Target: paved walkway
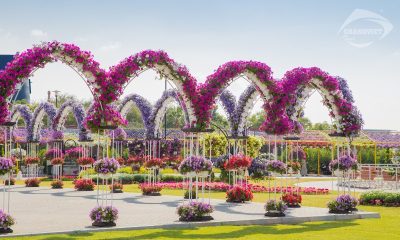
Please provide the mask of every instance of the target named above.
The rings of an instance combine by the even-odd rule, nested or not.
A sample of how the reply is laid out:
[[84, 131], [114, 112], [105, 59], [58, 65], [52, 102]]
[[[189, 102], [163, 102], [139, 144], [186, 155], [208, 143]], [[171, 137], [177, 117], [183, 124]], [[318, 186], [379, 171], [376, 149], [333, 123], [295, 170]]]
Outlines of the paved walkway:
[[[170, 196], [144, 196], [132, 193], [123, 193], [114, 195], [114, 205], [120, 212], [116, 228], [133, 229], [155, 227], [189, 227], [197, 224], [204, 225], [213, 225], [232, 224], [236, 225], [257, 224], [296, 223], [310, 221], [333, 220], [380, 217], [375, 213], [360, 212], [355, 214], [343, 215], [328, 214], [327, 209], [323, 208], [304, 207], [297, 209], [290, 209], [286, 217], [282, 218], [265, 218], [263, 204], [259, 203], [233, 204], [220, 200], [212, 200], [211, 202], [216, 211], [212, 214], [215, 220], [201, 223], [182, 223], [177, 220], [176, 208], [182, 201], [182, 197]], [[63, 189], [59, 190], [46, 188], [27, 188], [17, 185], [12, 191], [11, 198], [12, 202], [10, 212], [15, 218], [17, 223], [13, 227], [15, 235], [80, 231], [105, 230], [91, 227], [91, 221], [88, 214], [91, 209], [96, 206], [96, 192], [78, 192], [71, 189]]]
[[[337, 181], [338, 180], [335, 180], [331, 181], [322, 181], [304, 182], [296, 184], [296, 186], [304, 187], [308, 187], [325, 188], [331, 190], [338, 190]], [[370, 188], [372, 189], [364, 188], [355, 188], [355, 189], [351, 187], [351, 192], [355, 191], [356, 192], [366, 192], [383, 190], [389, 192], [398, 192], [400, 191], [400, 187], [398, 190], [394, 189], [376, 189]], [[343, 191], [343, 187], [340, 187], [340, 191]], [[348, 190], [347, 186], [346, 188], [346, 192]]]

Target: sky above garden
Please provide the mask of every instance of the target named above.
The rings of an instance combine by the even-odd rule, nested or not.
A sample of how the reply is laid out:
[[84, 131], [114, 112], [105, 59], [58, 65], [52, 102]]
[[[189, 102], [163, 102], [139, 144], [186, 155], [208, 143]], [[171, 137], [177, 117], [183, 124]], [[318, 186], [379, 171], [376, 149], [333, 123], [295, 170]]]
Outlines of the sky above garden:
[[[396, 1], [245, 1], [180, 1], [176, 0], [162, 1], [28, 1], [0, 1], [0, 54], [15, 54], [43, 41], [57, 40], [63, 42], [73, 43], [85, 50], [90, 50], [104, 69], [117, 63], [124, 58], [145, 49], [164, 50], [176, 61], [187, 66], [200, 83], [220, 65], [231, 60], [254, 60], [264, 62], [272, 68], [275, 78], [280, 79], [285, 72], [296, 67], [306, 67], [317, 66], [333, 75], [345, 78], [353, 92], [356, 102], [365, 119], [365, 129], [391, 129], [400, 130], [400, 43], [399, 23], [400, 2]], [[59, 63], [54, 63], [35, 73], [32, 79], [32, 99], [37, 100], [47, 99], [47, 90], [57, 90], [87, 99], [91, 97], [90, 91], [76, 73]], [[128, 86], [124, 94], [137, 93], [154, 102], [160, 97], [164, 88], [164, 82], [157, 79], [153, 72], [146, 72]], [[306, 105], [305, 113], [313, 122], [330, 121], [327, 110], [320, 102], [321, 97], [315, 93]], [[248, 83], [243, 79], [232, 84], [229, 89], [238, 97]], [[253, 111], [260, 111], [260, 102]]]

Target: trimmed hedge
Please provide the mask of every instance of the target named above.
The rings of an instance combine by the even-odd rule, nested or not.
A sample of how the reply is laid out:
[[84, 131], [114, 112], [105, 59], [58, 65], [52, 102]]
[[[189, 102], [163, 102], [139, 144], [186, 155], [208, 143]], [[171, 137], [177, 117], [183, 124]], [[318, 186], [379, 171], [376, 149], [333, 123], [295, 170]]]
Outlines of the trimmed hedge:
[[359, 201], [361, 205], [375, 205], [391, 207], [400, 207], [400, 193], [391, 193], [387, 192], [373, 191], [374, 192], [370, 192], [362, 193], [360, 197]]

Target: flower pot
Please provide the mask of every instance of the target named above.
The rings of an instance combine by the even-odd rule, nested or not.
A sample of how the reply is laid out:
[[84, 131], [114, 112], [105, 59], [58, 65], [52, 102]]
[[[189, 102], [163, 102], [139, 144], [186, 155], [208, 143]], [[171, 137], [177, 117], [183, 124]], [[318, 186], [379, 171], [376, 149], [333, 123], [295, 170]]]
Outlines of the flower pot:
[[7, 229], [1, 228], [0, 229], [0, 234], [14, 233], [12, 232], [14, 231], [10, 228], [5, 228]]
[[113, 193], [123, 193], [123, 190], [121, 189], [116, 189], [111, 191]]
[[179, 221], [184, 222], [197, 222], [210, 221], [215, 219], [211, 216], [203, 216], [201, 217], [194, 217], [190, 219], [179, 218]]
[[161, 196], [161, 193], [159, 192], [151, 192], [149, 193], [142, 193], [142, 195], [149, 196]]
[[286, 215], [282, 212], [278, 211], [267, 211], [265, 214], [265, 216], [270, 217], [283, 217]]
[[205, 178], [209, 176], [209, 172], [207, 171], [202, 171], [198, 173], [197, 172], [197, 176], [203, 178]]
[[186, 177], [192, 178], [196, 176], [196, 172], [188, 172], [187, 174], [186, 172]]
[[97, 227], [112, 227], [116, 226], [116, 223], [114, 222], [94, 222], [93, 221], [92, 226]]

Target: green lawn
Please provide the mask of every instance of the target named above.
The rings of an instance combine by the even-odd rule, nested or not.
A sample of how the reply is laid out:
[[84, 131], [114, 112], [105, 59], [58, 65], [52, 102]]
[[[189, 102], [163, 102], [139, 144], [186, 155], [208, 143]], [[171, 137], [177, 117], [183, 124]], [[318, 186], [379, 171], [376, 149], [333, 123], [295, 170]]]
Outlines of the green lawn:
[[[295, 225], [284, 225], [262, 226], [255, 225], [247, 226], [229, 226], [207, 227], [184, 229], [152, 229], [128, 231], [120, 231], [81, 233], [52, 235], [44, 235], [32, 237], [18, 238], [19, 239], [104, 239], [233, 239], [267, 239], [271, 240], [276, 239], [282, 240], [287, 239], [307, 239], [330, 240], [347, 239], [345, 240], [374, 239], [378, 240], [385, 239], [400, 239], [400, 208], [371, 207], [361, 206], [360, 210], [379, 212], [381, 215], [381, 219], [369, 219], [349, 221], [304, 223]], [[325, 207], [327, 201], [334, 197], [334, 192], [328, 195], [303, 195], [303, 205], [308, 206]], [[182, 190], [163, 190], [163, 195], [182, 195]], [[264, 202], [267, 198], [267, 193], [260, 194], [256, 193], [254, 201]], [[137, 185], [125, 185], [125, 191], [130, 192], [139, 192]], [[211, 193], [211, 198], [225, 198], [225, 193], [216, 193]], [[44, 181], [42, 186], [48, 185]]]

